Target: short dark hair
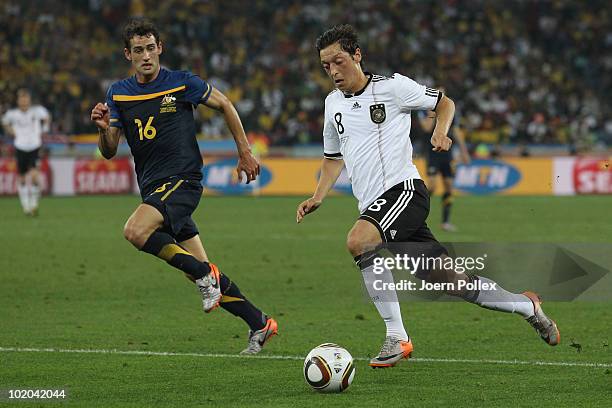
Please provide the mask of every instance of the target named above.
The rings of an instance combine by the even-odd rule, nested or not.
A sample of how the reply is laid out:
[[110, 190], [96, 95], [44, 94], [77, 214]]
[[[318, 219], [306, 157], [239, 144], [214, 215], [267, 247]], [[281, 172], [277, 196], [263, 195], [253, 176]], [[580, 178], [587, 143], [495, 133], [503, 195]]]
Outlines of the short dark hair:
[[342, 50], [347, 52], [351, 55], [354, 55], [357, 49], [360, 48], [358, 35], [353, 27], [348, 24], [339, 24], [327, 30], [317, 38], [315, 46], [318, 53], [323, 49], [337, 42], [338, 42]]
[[156, 44], [160, 44], [160, 39], [159, 32], [155, 26], [151, 21], [144, 19], [134, 19], [127, 23], [123, 30], [124, 44], [126, 49], [130, 50], [131, 48], [130, 40], [135, 36], [146, 36], [153, 35], [155, 39]]

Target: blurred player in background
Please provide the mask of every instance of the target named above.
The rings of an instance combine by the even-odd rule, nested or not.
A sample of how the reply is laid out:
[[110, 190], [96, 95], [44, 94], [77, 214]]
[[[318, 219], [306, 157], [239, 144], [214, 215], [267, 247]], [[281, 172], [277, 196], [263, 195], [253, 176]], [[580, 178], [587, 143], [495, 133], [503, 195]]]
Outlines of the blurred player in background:
[[[457, 230], [455, 226], [450, 223], [450, 213], [453, 202], [452, 189], [454, 174], [454, 168], [452, 151], [436, 151], [430, 148], [425, 148], [428, 153], [427, 158], [427, 174], [428, 176], [427, 185], [430, 195], [434, 195], [437, 185], [438, 173], [442, 179], [442, 184], [443, 192], [441, 197], [442, 205], [442, 218], [441, 227], [444, 231], [453, 232]], [[436, 125], [436, 113], [433, 111], [417, 111], [418, 124], [429, 140]], [[451, 126], [451, 139], [459, 144], [461, 162], [469, 165], [470, 161], [469, 153], [465, 144], [464, 130], [457, 126]], [[440, 92], [446, 92], [441, 87]]]
[[17, 188], [21, 205], [25, 214], [33, 216], [38, 215], [38, 210], [41, 193], [40, 175], [38, 165], [40, 150], [42, 143], [42, 133], [49, 131], [51, 118], [47, 109], [40, 105], [32, 105], [30, 92], [26, 89], [18, 89], [17, 94], [17, 108], [8, 110], [2, 118], [2, 123], [7, 134], [14, 138], [14, 145], [18, 171]]
[[[328, 30], [317, 39], [316, 46], [323, 68], [333, 81], [336, 88], [326, 97], [323, 129], [324, 153], [319, 182], [313, 197], [299, 204], [296, 215], [297, 222], [318, 208], [338, 178], [345, 164], [359, 205], [360, 216], [347, 236], [347, 247], [361, 270], [366, 288], [386, 326], [386, 338], [378, 355], [369, 361], [371, 367], [391, 367], [413, 352], [413, 344], [403, 325], [399, 303], [395, 291], [382, 292], [376, 289], [375, 281], [388, 284], [395, 282], [391, 271], [385, 268], [379, 275], [374, 273], [374, 260], [377, 256], [376, 250], [385, 243], [400, 242], [422, 243], [430, 248], [433, 257], [446, 257], [446, 249], [440, 245], [425, 223], [429, 212], [429, 193], [412, 160], [412, 147], [410, 139], [411, 110], [436, 111], [436, 124], [431, 137], [431, 143], [435, 151], [448, 151], [453, 143], [447, 135], [454, 116], [454, 103], [440, 91], [421, 85], [409, 78], [396, 73], [389, 77], [364, 72], [361, 65], [362, 55], [356, 32], [350, 25], [339, 25]], [[449, 271], [434, 271], [418, 276], [422, 279], [438, 282], [496, 284], [497, 290], [465, 290], [449, 293], [486, 308], [521, 314], [549, 345], [556, 345], [559, 341], [559, 333], [555, 323], [542, 312], [539, 299], [534, 293], [515, 294], [506, 291], [488, 278]]]
[[202, 159], [196, 139], [194, 108], [201, 104], [221, 112], [235, 139], [239, 155], [237, 170], [239, 180], [245, 172], [247, 184], [256, 179], [260, 171], [259, 164], [252, 154], [239, 117], [232, 103], [219, 91], [197, 76], [187, 71], [171, 71], [160, 67], [159, 58], [163, 48], [158, 31], [152, 23], [142, 20], [136, 20], [129, 23], [124, 29], [125, 56], [137, 73], [133, 76], [114, 83], [109, 88], [105, 104], [99, 103], [92, 110], [91, 119], [99, 129], [99, 149], [105, 158], [110, 159], [116, 154], [121, 134], [125, 137], [133, 154], [142, 202], [128, 219], [124, 228], [124, 235], [136, 248], [165, 260], [169, 264], [181, 270], [196, 284], [202, 295], [204, 311], [208, 313], [218, 306], [243, 319], [250, 327], [248, 345], [242, 354], [257, 354], [270, 337], [277, 333], [277, 323], [254, 306], [240, 291], [238, 287], [209, 260], [201, 242], [198, 229], [191, 216], [198, 205], [202, 194]]

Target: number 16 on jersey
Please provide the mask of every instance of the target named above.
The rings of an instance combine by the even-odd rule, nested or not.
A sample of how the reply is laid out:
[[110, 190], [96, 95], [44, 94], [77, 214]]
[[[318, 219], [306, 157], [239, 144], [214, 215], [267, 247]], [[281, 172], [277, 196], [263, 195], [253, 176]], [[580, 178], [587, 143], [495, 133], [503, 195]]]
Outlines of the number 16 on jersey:
[[154, 126], [152, 126], [152, 122], [155, 117], [151, 116], [148, 119], [146, 124], [143, 129], [142, 121], [136, 117], [134, 120], [138, 128], [139, 136], [139, 140], [143, 141], [145, 138], [150, 140], [155, 138], [157, 132]]

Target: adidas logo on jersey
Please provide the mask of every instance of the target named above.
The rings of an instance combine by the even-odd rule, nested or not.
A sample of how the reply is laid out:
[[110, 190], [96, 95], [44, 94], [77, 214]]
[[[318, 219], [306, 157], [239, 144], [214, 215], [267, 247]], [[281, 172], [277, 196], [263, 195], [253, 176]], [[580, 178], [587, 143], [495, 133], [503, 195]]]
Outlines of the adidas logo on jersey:
[[397, 231], [395, 230], [390, 230], [390, 234], [393, 240], [395, 238]]
[[354, 110], [361, 109], [361, 105], [357, 102], [355, 102], [352, 107], [351, 109]]

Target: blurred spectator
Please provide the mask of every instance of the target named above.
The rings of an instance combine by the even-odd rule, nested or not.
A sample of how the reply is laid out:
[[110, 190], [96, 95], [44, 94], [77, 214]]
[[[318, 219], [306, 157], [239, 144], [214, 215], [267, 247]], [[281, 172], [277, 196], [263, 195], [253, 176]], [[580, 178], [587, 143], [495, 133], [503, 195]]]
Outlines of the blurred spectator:
[[[121, 27], [131, 16], [146, 15], [158, 24], [165, 45], [162, 63], [172, 69], [191, 69], [229, 95], [241, 113], [246, 130], [265, 133], [273, 146], [319, 142], [324, 100], [332, 85], [323, 73], [313, 45], [318, 34], [335, 23], [349, 22], [359, 30], [367, 68], [381, 75], [399, 71], [430, 86], [444, 86], [455, 101], [474, 143], [568, 143], [580, 147], [611, 138], [612, 45], [611, 9], [608, 1], [535, 0], [495, 1], [474, 0], [418, 1], [311, 1], [269, 0], [265, 1], [145, 0], [47, 0], [4, 0], [0, 7], [0, 114], [11, 104], [17, 87], [30, 87], [57, 119], [55, 131], [67, 133], [93, 132], [88, 113], [96, 101], [103, 100], [109, 82], [128, 75], [129, 64], [123, 58]], [[214, 115], [205, 116], [198, 110], [202, 133], [212, 138], [228, 136], [227, 131]]]

